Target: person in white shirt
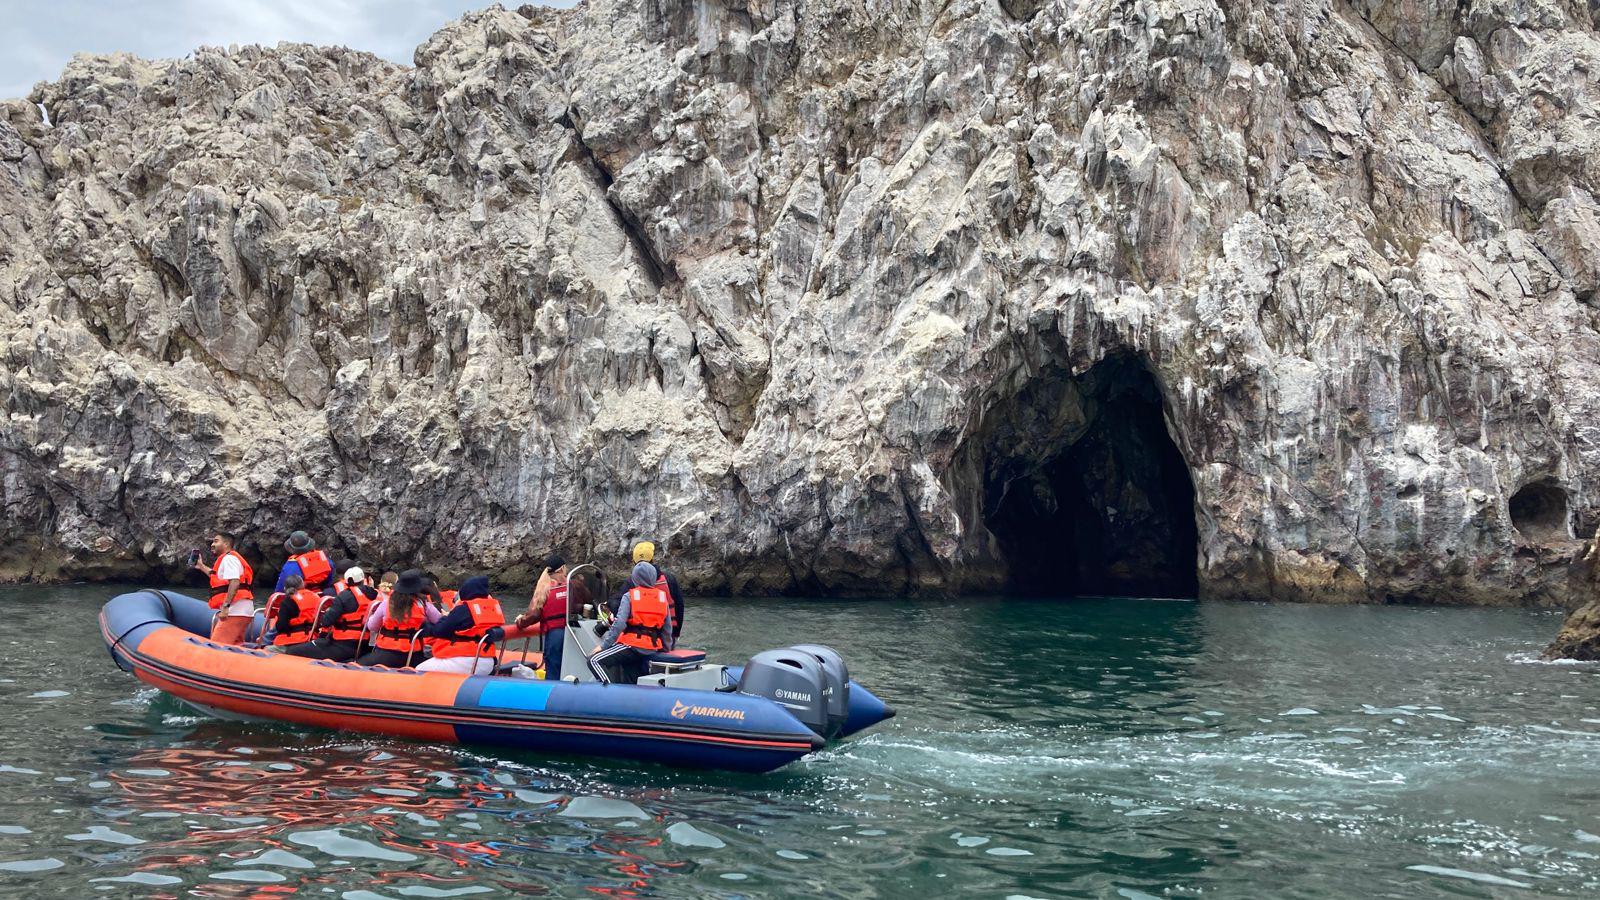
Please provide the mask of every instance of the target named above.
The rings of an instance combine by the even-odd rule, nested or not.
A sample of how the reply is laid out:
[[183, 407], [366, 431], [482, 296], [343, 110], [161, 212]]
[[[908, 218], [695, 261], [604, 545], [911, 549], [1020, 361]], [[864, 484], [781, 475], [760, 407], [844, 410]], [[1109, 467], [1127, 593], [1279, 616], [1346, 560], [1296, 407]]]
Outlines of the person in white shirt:
[[211, 640], [225, 644], [243, 644], [254, 615], [253, 596], [250, 589], [253, 578], [251, 567], [234, 548], [234, 536], [226, 532], [218, 532], [212, 536], [210, 547], [215, 557], [215, 564], [210, 567], [198, 561], [194, 567], [208, 576], [212, 593], [208, 604], [219, 613], [213, 623]]

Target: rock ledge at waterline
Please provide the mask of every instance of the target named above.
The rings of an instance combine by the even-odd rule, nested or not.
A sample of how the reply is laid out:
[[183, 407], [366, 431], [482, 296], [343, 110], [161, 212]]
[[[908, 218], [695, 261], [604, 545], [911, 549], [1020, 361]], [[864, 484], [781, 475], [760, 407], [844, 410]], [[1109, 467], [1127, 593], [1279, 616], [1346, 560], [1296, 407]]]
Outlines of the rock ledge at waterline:
[[[403, 68], [359, 52], [294, 45], [199, 50], [181, 62], [82, 56], [28, 99], [0, 106], [1, 577], [18, 579], [142, 577], [166, 571], [213, 525], [240, 531], [266, 556], [298, 524], [366, 560], [426, 559], [442, 571], [486, 566], [520, 578], [551, 545], [616, 560], [635, 536], [655, 537], [698, 590], [907, 593], [996, 589], [1022, 563], [1031, 525], [1089, 509], [1109, 588], [1161, 567], [1197, 574], [1200, 595], [1314, 600], [1558, 604], [1573, 600], [1567, 570], [1599, 516], [1600, 48], [1593, 2], [1076, 2], [593, 2], [571, 11], [489, 9], [444, 27]], [[1120, 432], [1116, 413], [1137, 400], [1154, 418]], [[1193, 510], [1191, 547], [1173, 540], [1173, 509]], [[1181, 491], [1154, 475], [1162, 452], [1177, 462]]]

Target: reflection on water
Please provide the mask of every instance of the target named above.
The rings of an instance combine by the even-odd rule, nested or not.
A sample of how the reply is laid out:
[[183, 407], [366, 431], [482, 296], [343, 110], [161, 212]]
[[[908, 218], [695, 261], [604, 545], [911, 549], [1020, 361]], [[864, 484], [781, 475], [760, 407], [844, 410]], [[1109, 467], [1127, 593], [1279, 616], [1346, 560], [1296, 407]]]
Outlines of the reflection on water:
[[859, 677], [902, 711], [881, 729], [768, 776], [688, 772], [571, 757], [558, 759], [206, 719], [114, 670], [89, 623], [108, 589], [63, 588], [39, 597], [0, 590], [12, 634], [49, 637], [0, 639], [13, 664], [0, 670], [0, 696], [19, 724], [0, 734], [0, 890], [12, 895], [402, 898], [530, 895], [705, 896], [1267, 896], [1593, 894], [1600, 889], [1599, 667], [1526, 664], [1557, 618], [1520, 611], [1288, 607], [1141, 601], [900, 603], [697, 602], [688, 635], [713, 653], [735, 655], [812, 638], [836, 645]]

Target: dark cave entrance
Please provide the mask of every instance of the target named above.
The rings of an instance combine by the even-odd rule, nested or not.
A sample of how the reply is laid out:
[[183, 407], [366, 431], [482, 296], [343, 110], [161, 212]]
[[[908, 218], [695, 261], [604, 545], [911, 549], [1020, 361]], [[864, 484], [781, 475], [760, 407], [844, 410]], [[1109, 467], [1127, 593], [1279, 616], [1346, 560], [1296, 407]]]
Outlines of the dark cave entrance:
[[1034, 595], [1089, 595], [1191, 597], [1197, 596], [1197, 535], [1194, 488], [1186, 463], [1166, 429], [1160, 390], [1153, 376], [1135, 357], [1114, 355], [1077, 377], [1060, 368], [1039, 374], [990, 421], [998, 423], [988, 433], [983, 471], [983, 522], [993, 539], [991, 553], [999, 558], [1007, 592]]
[[1525, 485], [1509, 498], [1508, 509], [1513, 526], [1525, 539], [1532, 541], [1558, 541], [1570, 538], [1567, 494], [1564, 489], [1551, 481], [1540, 481]]

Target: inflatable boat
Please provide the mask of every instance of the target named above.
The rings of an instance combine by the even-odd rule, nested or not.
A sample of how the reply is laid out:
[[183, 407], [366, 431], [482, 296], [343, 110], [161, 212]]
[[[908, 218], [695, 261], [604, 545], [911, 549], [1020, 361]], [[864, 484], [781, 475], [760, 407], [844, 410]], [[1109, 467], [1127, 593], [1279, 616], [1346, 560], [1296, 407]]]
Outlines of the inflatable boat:
[[[538, 752], [611, 757], [680, 766], [755, 772], [770, 771], [891, 717], [895, 712], [865, 688], [850, 681], [842, 660], [826, 646], [804, 645], [759, 653], [743, 667], [708, 664], [700, 651], [680, 650], [661, 655], [638, 685], [605, 685], [594, 680], [584, 660], [597, 641], [594, 620], [575, 618], [566, 625], [563, 679], [535, 680], [507, 673], [520, 658], [513, 650], [493, 674], [469, 676], [304, 659], [254, 648], [216, 644], [208, 640], [213, 612], [204, 601], [166, 590], [148, 589], [116, 596], [103, 607], [98, 620], [109, 651], [117, 666], [208, 715], [235, 720], [269, 720], [441, 742], [503, 746]], [[259, 614], [250, 635], [258, 636], [266, 623]]]

